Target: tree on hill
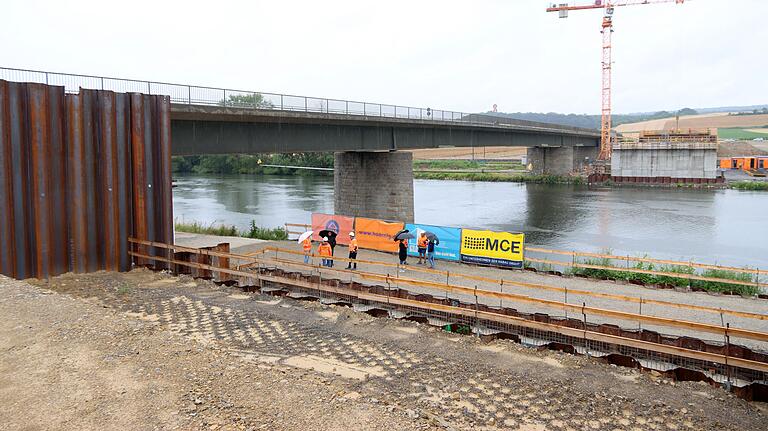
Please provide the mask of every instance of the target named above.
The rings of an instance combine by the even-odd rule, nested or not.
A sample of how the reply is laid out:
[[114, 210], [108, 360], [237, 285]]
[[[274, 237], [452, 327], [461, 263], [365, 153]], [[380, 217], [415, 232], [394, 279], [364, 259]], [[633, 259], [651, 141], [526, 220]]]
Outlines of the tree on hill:
[[261, 93], [250, 93], [248, 94], [231, 94], [227, 97], [226, 101], [223, 99], [219, 101], [218, 105], [223, 106], [241, 107], [262, 108], [270, 109], [274, 107], [273, 103], [265, 99]]

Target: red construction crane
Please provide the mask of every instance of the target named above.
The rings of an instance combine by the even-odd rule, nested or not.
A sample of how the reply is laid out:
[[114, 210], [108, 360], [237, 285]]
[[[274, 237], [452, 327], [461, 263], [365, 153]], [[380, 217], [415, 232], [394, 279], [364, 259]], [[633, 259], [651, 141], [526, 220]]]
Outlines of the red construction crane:
[[604, 13], [601, 32], [603, 36], [602, 51], [602, 97], [601, 120], [601, 140], [598, 160], [609, 160], [611, 155], [611, 93], [611, 34], [613, 30], [612, 18], [615, 7], [624, 6], [660, 3], [677, 3], [682, 4], [685, 0], [627, 0], [623, 1], [595, 0], [593, 4], [582, 5], [554, 4], [545, 11], [550, 12], [559, 12], [559, 18], [568, 18], [568, 11], [592, 9], [604, 9]]

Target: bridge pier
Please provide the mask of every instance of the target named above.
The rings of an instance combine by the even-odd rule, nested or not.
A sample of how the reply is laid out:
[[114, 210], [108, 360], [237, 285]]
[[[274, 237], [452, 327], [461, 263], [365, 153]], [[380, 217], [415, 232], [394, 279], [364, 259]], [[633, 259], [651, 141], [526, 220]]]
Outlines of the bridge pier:
[[374, 218], [410, 223], [414, 222], [414, 205], [412, 152], [336, 152], [334, 163], [334, 206], [336, 214]]
[[529, 147], [527, 150], [527, 163], [533, 166], [532, 173], [536, 174], [561, 175], [567, 175], [575, 171], [579, 171], [597, 158], [599, 147], [587, 146], [581, 146], [567, 147], [564, 146], [560, 147]]

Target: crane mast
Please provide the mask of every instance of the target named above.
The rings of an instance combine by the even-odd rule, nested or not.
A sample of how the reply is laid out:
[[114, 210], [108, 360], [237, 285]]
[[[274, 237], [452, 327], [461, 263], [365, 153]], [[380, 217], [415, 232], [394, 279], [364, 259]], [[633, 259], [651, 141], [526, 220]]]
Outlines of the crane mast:
[[612, 102], [611, 98], [612, 72], [612, 42], [613, 24], [612, 19], [615, 7], [661, 3], [673, 3], [681, 4], [686, 0], [637, 0], [609, 1], [595, 0], [594, 4], [579, 5], [557, 4], [547, 8], [546, 12], [559, 12], [560, 18], [567, 18], [569, 11], [596, 9], [604, 9], [601, 32], [602, 36], [602, 59], [601, 112], [601, 139], [598, 160], [609, 160], [611, 156], [612, 144], [611, 130], [612, 126]]

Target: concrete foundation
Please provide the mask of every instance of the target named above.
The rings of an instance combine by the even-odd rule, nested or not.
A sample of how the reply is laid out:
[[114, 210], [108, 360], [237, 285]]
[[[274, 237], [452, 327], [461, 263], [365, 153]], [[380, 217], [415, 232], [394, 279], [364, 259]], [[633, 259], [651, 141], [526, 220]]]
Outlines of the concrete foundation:
[[527, 151], [527, 161], [532, 167], [532, 174], [566, 175], [580, 171], [587, 165], [595, 160], [599, 151], [599, 147], [580, 147], [529, 147]]
[[414, 205], [412, 152], [336, 152], [334, 164], [334, 201], [335, 213], [341, 215], [356, 216], [412, 223], [414, 219]]
[[687, 179], [715, 179], [717, 175], [717, 150], [715, 145], [710, 148], [688, 148], [680, 146], [670, 148], [653, 148], [645, 149], [641, 148], [623, 149], [614, 148], [611, 161], [611, 176], [618, 177], [666, 178]]

